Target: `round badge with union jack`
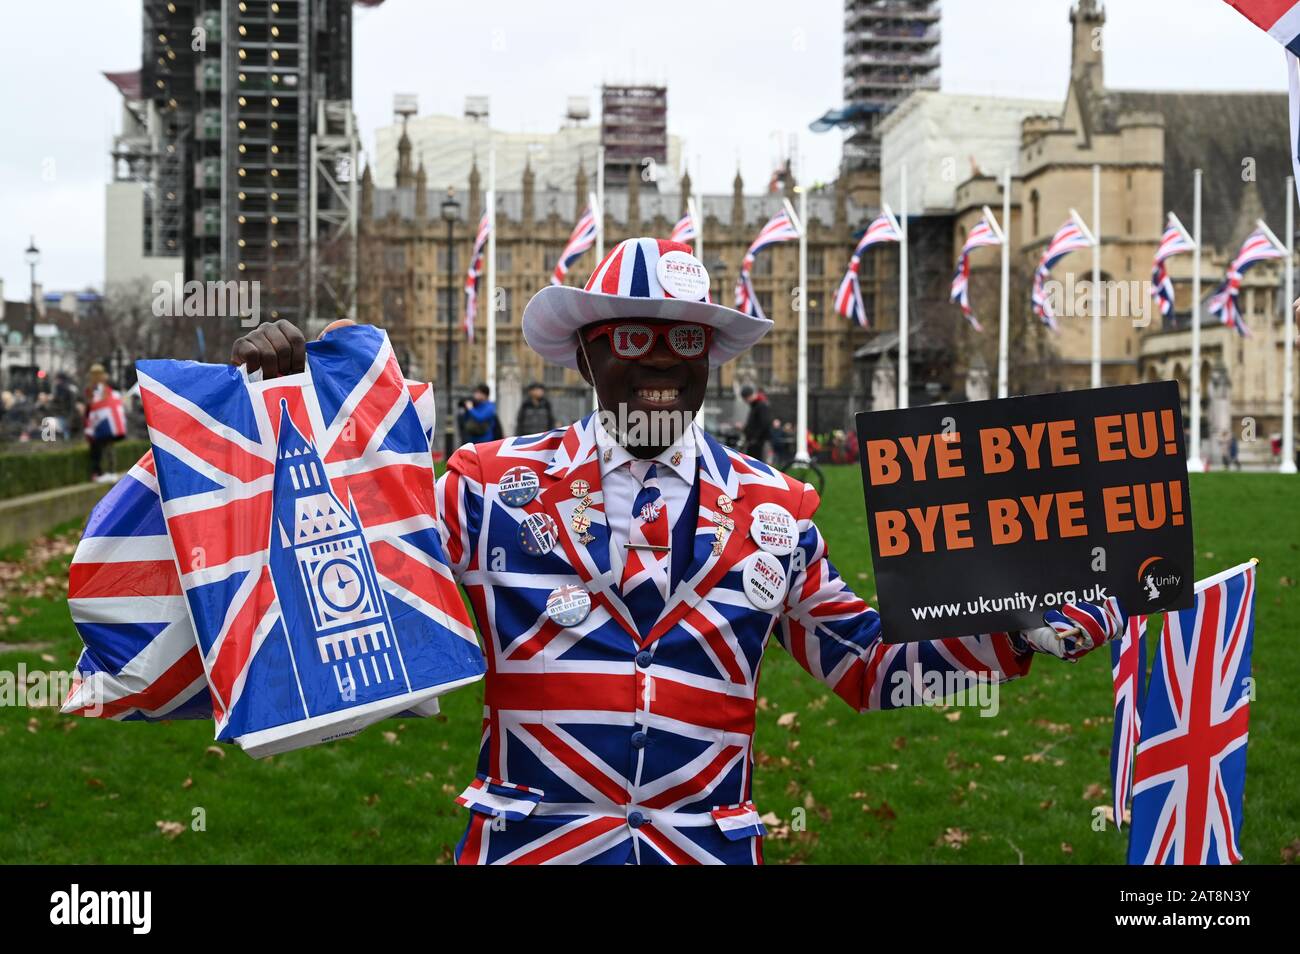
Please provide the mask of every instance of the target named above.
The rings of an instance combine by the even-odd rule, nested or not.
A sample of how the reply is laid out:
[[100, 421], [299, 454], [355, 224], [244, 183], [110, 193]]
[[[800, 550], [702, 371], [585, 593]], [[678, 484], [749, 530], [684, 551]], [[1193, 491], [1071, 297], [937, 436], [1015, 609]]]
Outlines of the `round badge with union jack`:
[[539, 491], [539, 481], [535, 471], [525, 466], [517, 466], [506, 471], [498, 482], [497, 488], [499, 497], [506, 506], [513, 507], [521, 507], [532, 501]]
[[565, 627], [576, 626], [586, 619], [591, 609], [591, 598], [589, 593], [580, 586], [570, 584], [553, 589], [548, 596], [546, 604], [546, 611], [549, 618], [558, 625]]
[[558, 540], [558, 528], [551, 515], [543, 513], [530, 514], [520, 523], [519, 538], [521, 548], [530, 555], [537, 556], [544, 555], [554, 548]]

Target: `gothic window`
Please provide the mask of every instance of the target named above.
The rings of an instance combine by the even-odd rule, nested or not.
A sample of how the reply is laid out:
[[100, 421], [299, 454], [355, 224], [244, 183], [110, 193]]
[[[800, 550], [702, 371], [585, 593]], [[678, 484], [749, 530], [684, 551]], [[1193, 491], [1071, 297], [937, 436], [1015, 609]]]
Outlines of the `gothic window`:
[[1039, 233], [1039, 195], [1037, 190], [1032, 190], [1030, 197], [1031, 227], [1031, 233], [1035, 238]]

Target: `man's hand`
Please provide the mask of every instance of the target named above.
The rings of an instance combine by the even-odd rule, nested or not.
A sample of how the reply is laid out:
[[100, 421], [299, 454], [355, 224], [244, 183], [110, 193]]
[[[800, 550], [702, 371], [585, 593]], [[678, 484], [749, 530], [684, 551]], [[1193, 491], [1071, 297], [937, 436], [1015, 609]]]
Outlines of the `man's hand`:
[[1049, 610], [1044, 615], [1045, 626], [1023, 631], [1013, 637], [1013, 642], [1026, 644], [1026, 648], [1073, 662], [1094, 649], [1123, 635], [1128, 621], [1116, 598], [1112, 597], [1102, 605], [1083, 603], [1066, 605], [1060, 610]]
[[305, 367], [305, 337], [299, 329], [287, 320], [281, 319], [274, 322], [266, 322], [235, 342], [232, 348], [231, 364], [244, 365], [250, 373], [261, 370], [266, 379], [302, 372]]
[[[244, 365], [250, 373], [261, 370], [266, 379], [297, 373], [305, 370], [305, 337], [299, 329], [286, 319], [264, 323], [248, 334], [238, 339], [232, 347], [231, 364]], [[322, 333], [321, 337], [335, 329], [356, 324], [348, 319], [339, 319], [327, 326]]]

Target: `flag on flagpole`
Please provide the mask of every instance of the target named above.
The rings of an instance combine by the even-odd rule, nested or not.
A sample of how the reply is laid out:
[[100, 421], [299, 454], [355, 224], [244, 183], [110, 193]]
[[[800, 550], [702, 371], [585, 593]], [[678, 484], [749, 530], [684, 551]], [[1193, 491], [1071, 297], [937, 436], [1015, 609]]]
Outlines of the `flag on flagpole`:
[[972, 228], [960, 252], [956, 273], [951, 286], [950, 301], [959, 305], [963, 314], [976, 331], [983, 331], [982, 326], [974, 314], [969, 301], [970, 255], [973, 250], [980, 247], [1001, 246], [1002, 240], [984, 215]]
[[1234, 864], [1241, 861], [1239, 838], [1242, 822], [1248, 732], [1256, 566], [1248, 562], [1197, 584], [1193, 608], [1166, 614], [1141, 721], [1141, 739], [1136, 753], [1128, 860], [1129, 864]]
[[799, 239], [799, 233], [786, 210], [782, 207], [762, 228], [751, 244], [743, 260], [735, 291], [736, 309], [753, 317], [766, 318], [759, 304], [751, 280], [751, 273], [756, 254], [771, 244]]
[[1141, 713], [1145, 701], [1147, 674], [1147, 617], [1134, 616], [1129, 619], [1124, 635], [1118, 640], [1111, 641], [1114, 712], [1114, 726], [1111, 749], [1111, 767], [1114, 822], [1122, 828], [1125, 807], [1129, 799], [1134, 755], [1140, 737]]
[[1152, 295], [1159, 303], [1162, 316], [1169, 316], [1174, 310], [1174, 288], [1165, 263], [1170, 256], [1196, 251], [1196, 244], [1175, 215], [1171, 211], [1167, 217], [1167, 226], [1154, 258], [1152, 285]]
[[478, 282], [484, 267], [484, 251], [491, 229], [488, 211], [485, 210], [480, 221], [465, 283], [466, 305], [464, 324], [467, 339], [472, 342], [474, 338], [474, 329], [477, 307]]
[[1284, 47], [1289, 85], [1290, 113], [1290, 147], [1296, 186], [1300, 190], [1300, 0], [1226, 0], [1231, 5], [1261, 29], [1265, 31]]
[[686, 244], [691, 242], [698, 238], [698, 231], [693, 217], [688, 210], [673, 227], [670, 237], [670, 241]]
[[1035, 271], [1032, 289], [1032, 300], [1034, 311], [1046, 325], [1054, 331], [1058, 330], [1055, 314], [1045, 287], [1045, 282], [1052, 268], [1058, 261], [1071, 252], [1093, 247], [1097, 242], [1072, 210], [1070, 216], [1049, 243]]
[[1239, 293], [1245, 271], [1259, 262], [1285, 258], [1287, 253], [1261, 221], [1243, 243], [1237, 255], [1229, 266], [1226, 278], [1209, 300], [1208, 309], [1211, 314], [1218, 315], [1222, 323], [1234, 328], [1241, 336], [1250, 336], [1250, 331], [1240, 311], [1239, 302]]
[[573, 230], [561, 254], [553, 272], [551, 283], [555, 285], [562, 284], [569, 269], [579, 257], [594, 246], [597, 237], [598, 227], [595, 214], [590, 204], [583, 212]]
[[887, 205], [880, 215], [869, 224], [853, 251], [847, 271], [836, 293], [835, 302], [836, 312], [843, 317], [855, 319], [861, 327], [867, 327], [869, 323], [861, 293], [859, 275], [861, 256], [867, 247], [886, 242], [902, 242], [901, 228]]

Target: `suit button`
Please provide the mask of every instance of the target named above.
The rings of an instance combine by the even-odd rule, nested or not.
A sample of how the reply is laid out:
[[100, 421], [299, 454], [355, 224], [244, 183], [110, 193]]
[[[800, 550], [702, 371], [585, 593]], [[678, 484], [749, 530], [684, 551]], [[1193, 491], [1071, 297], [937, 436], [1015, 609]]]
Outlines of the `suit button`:
[[644, 815], [638, 811], [633, 811], [628, 815], [627, 820], [628, 824], [633, 828], [639, 828], [646, 820]]
[[643, 650], [636, 655], [635, 660], [636, 664], [642, 668], [647, 668], [650, 666], [652, 658], [652, 653], [647, 650]]
[[638, 731], [633, 733], [630, 739], [632, 746], [637, 749], [643, 749], [648, 743], [648, 737], [646, 732], [642, 731]]

